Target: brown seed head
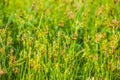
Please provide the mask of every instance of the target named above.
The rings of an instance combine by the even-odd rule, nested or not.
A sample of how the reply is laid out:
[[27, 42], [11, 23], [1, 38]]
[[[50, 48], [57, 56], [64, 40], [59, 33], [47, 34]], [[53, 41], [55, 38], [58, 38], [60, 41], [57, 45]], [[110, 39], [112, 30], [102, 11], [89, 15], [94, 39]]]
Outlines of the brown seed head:
[[104, 9], [104, 8], [103, 4], [98, 10], [96, 14], [96, 16], [97, 16], [101, 15]]
[[7, 74], [6, 73], [5, 71], [0, 69], [0, 76], [3, 75]]
[[75, 18], [74, 13], [71, 11], [69, 11], [68, 14], [69, 19], [72, 20]]
[[95, 40], [96, 43], [98, 43], [102, 37], [102, 34], [100, 33], [101, 34], [97, 34]]
[[65, 27], [64, 26], [64, 22], [62, 21], [57, 25], [61, 28]]
[[77, 40], [77, 38], [76, 37], [72, 37], [72, 40]]
[[25, 56], [24, 54], [24, 60], [28, 59], [27, 58], [26, 54]]
[[24, 33], [23, 33], [21, 37], [21, 41], [24, 41], [25, 36]]
[[112, 20], [112, 24], [115, 29], [118, 27], [119, 23], [117, 20]]
[[118, 4], [118, 0], [113, 0], [115, 5], [117, 2]]
[[39, 11], [38, 7], [37, 9], [36, 7], [36, 15], [38, 15]]
[[15, 67], [15, 69], [13, 71], [16, 75], [19, 71], [18, 67]]

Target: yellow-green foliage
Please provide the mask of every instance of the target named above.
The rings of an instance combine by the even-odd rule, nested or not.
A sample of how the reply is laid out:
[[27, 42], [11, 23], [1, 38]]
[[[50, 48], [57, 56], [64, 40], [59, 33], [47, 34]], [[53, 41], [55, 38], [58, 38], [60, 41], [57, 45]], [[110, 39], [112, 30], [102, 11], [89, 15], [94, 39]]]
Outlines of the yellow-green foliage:
[[0, 0], [0, 80], [120, 80], [120, 0]]

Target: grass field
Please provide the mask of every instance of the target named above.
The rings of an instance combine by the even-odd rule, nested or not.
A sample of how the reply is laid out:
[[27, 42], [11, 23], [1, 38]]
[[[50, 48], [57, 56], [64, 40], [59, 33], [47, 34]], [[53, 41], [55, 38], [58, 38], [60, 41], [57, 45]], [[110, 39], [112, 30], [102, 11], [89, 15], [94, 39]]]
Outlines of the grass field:
[[120, 0], [0, 0], [0, 80], [120, 80]]

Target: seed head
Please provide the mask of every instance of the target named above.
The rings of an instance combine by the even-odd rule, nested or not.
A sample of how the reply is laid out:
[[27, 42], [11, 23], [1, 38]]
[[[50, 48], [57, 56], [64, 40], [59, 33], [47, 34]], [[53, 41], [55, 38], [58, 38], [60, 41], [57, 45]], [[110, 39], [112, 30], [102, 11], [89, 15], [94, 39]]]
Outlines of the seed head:
[[19, 71], [18, 67], [15, 67], [13, 70], [13, 71], [16, 75]]
[[0, 69], [0, 76], [3, 75], [7, 74], [6, 73], [5, 71]]
[[96, 14], [96, 16], [97, 16], [101, 15], [104, 9], [104, 8], [103, 4], [98, 10]]
[[102, 34], [100, 33], [101, 34], [97, 34], [95, 40], [96, 43], [98, 43], [102, 37]]
[[64, 26], [64, 22], [62, 21], [57, 25], [61, 28], [65, 27]]
[[69, 19], [72, 20], [75, 18], [75, 17], [72, 11], [69, 11], [68, 14]]
[[24, 33], [21, 35], [21, 41], [24, 41], [25, 36]]
[[114, 2], [115, 5], [118, 1], [119, 0], [113, 0]]
[[117, 20], [112, 20], [112, 24], [115, 29], [118, 27], [119, 23]]

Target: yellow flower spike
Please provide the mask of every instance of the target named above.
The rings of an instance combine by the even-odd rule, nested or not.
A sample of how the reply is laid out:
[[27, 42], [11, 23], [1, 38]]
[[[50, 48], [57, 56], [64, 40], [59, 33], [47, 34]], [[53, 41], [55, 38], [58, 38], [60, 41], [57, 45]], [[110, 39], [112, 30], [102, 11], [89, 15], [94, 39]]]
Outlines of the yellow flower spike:
[[93, 56], [93, 61], [96, 61], [94, 62], [98, 61], [98, 54], [97, 54]]
[[58, 70], [59, 68], [59, 63], [56, 63], [55, 65], [55, 69]]
[[72, 37], [72, 40], [77, 40], [77, 38], [76, 37]]
[[14, 49], [12, 47], [10, 50], [10, 54], [14, 53]]
[[5, 47], [1, 47], [3, 48], [0, 48], [0, 54], [5, 53]]
[[35, 48], [39, 48], [40, 46], [39, 42], [37, 41], [36, 40], [35, 47]]
[[29, 75], [29, 79], [32, 79], [34, 75], [32, 73], [30, 74]]
[[35, 71], [38, 71], [38, 64], [35, 64], [34, 67], [33, 67]]
[[35, 0], [32, 4], [31, 9], [32, 11], [35, 7]]
[[116, 48], [118, 44], [118, 40], [117, 36], [112, 36], [110, 42], [110, 46], [112, 50], [112, 54], [113, 53], [115, 52], [115, 48]]
[[3, 33], [5, 36], [6, 30], [4, 29], [0, 29], [0, 33], [1, 37]]
[[77, 30], [76, 30], [72, 38], [72, 40], [77, 40], [78, 36]]
[[12, 43], [12, 37], [10, 35], [7, 39], [7, 45], [11, 45]]

